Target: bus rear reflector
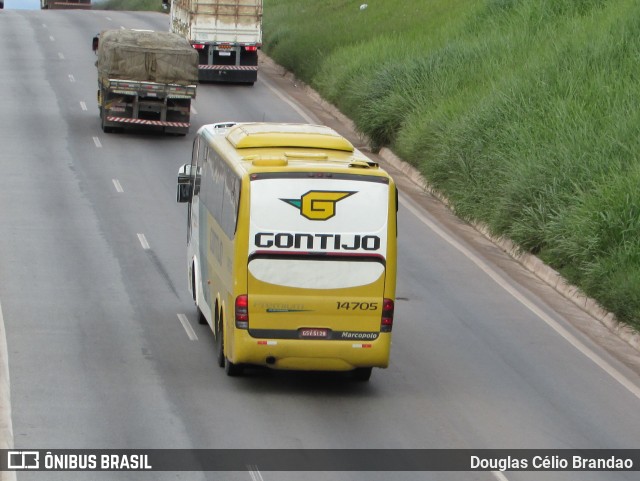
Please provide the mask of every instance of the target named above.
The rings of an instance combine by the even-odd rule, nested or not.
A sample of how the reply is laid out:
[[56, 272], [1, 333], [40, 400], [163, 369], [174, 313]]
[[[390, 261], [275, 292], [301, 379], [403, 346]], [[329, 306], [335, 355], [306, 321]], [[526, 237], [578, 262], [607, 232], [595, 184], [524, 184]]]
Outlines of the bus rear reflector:
[[394, 307], [394, 300], [386, 298], [383, 301], [382, 311], [381, 326], [381, 332], [391, 332], [393, 327]]
[[248, 311], [248, 295], [238, 295], [235, 301], [235, 322], [236, 328], [241, 329], [248, 329], [249, 316]]

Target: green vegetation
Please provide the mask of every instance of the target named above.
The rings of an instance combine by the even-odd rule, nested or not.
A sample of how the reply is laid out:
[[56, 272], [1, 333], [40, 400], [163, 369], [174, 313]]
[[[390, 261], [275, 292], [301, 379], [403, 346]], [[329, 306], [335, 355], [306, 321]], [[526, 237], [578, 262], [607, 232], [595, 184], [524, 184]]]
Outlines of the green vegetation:
[[99, 1], [93, 0], [93, 9], [115, 10], [136, 11], [163, 11], [162, 6], [162, 0], [109, 0]]
[[265, 51], [276, 61], [297, 74], [354, 120], [357, 126], [379, 146], [388, 146], [417, 168], [452, 201], [458, 216], [487, 222], [494, 234], [508, 236], [526, 250], [536, 254], [624, 321], [640, 328], [640, 3], [635, 0], [369, 0], [367, 9], [358, 8], [367, 0], [264, 0]]

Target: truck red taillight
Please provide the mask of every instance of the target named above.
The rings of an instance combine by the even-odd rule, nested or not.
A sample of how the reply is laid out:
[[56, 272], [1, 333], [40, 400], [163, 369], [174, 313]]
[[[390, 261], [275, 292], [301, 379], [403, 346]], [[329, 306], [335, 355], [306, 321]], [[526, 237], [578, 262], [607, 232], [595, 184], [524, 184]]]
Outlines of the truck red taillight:
[[241, 329], [248, 329], [249, 320], [248, 305], [248, 297], [246, 294], [237, 296], [235, 302], [235, 324], [236, 328]]
[[254, 45], [247, 45], [249, 46], [245, 46], [245, 50], [250, 52], [254, 52], [257, 51], [258, 47]]
[[203, 44], [192, 44], [192, 47], [195, 49], [201, 50], [205, 48], [205, 45]]
[[393, 327], [394, 307], [394, 301], [391, 299], [385, 298], [382, 305], [381, 332], [391, 332]]

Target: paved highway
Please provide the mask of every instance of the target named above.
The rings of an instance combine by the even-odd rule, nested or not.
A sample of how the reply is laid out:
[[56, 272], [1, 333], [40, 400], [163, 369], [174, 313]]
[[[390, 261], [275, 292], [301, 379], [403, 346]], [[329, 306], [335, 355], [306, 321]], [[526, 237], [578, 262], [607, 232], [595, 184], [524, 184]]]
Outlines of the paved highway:
[[[640, 385], [638, 353], [601, 330], [587, 316], [555, 294], [398, 174], [401, 191], [398, 296], [391, 367], [375, 371], [369, 384], [353, 383], [338, 376], [256, 372], [241, 378], [228, 378], [216, 365], [213, 339], [206, 327], [198, 325], [186, 281], [186, 207], [174, 202], [178, 166], [189, 161], [191, 140], [199, 125], [220, 121], [325, 121], [320, 109], [283, 78], [264, 70], [255, 86], [200, 85], [190, 134], [183, 138], [136, 134], [102, 134], [96, 102], [96, 72], [90, 38], [104, 28], [167, 29], [168, 17], [164, 14], [93, 11], [5, 11], [0, 12], [0, 304], [6, 332], [11, 388], [11, 412], [14, 446], [21, 448], [636, 448], [640, 445]], [[416, 473], [305, 473], [307, 480], [471, 480], [494, 481], [637, 480], [637, 473], [424, 472]], [[18, 480], [296, 480], [301, 473], [253, 471], [227, 473], [19, 473]]]

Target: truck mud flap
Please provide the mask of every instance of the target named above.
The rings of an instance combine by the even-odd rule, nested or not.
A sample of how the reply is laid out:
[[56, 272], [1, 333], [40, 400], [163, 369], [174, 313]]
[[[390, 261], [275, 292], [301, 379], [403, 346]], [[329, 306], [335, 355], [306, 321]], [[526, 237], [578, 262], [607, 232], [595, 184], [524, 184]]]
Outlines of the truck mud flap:
[[190, 126], [190, 122], [177, 122], [141, 119], [137, 119], [122, 117], [107, 116], [105, 124], [108, 126], [114, 126], [116, 125], [121, 127], [130, 126], [150, 127], [155, 128], [157, 127], [162, 128], [165, 133], [169, 133], [181, 135], [188, 133]]
[[219, 65], [199, 65], [199, 81], [205, 81], [218, 82], [241, 83], [253, 84], [257, 80], [258, 70], [258, 66], [241, 66]]

